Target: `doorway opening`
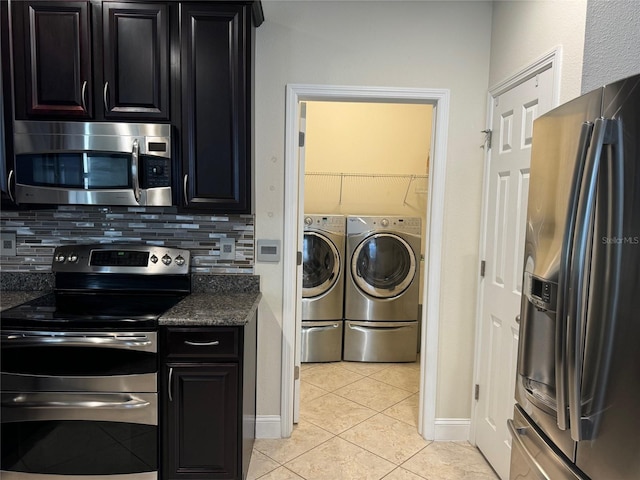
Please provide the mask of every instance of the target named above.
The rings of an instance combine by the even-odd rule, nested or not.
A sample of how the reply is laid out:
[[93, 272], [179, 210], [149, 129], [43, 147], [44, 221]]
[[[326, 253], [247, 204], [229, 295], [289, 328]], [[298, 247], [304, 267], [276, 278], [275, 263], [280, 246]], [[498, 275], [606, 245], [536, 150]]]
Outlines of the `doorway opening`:
[[[420, 341], [420, 377], [418, 430], [425, 439], [436, 439], [436, 424], [435, 413], [436, 399], [440, 282], [445, 179], [446, 147], [449, 105], [449, 91], [440, 89], [416, 89], [373, 87], [348, 87], [301, 85], [287, 85], [286, 112], [285, 189], [285, 226], [283, 252], [301, 252], [303, 232], [302, 225], [304, 210], [304, 152], [301, 153], [300, 132], [304, 132], [304, 118], [301, 122], [301, 104], [308, 101], [329, 102], [351, 102], [421, 104], [433, 106], [426, 207], [424, 215], [427, 220], [422, 226], [422, 236], [425, 244], [424, 259], [424, 281], [419, 295], [420, 304], [424, 305], [419, 321], [422, 326]], [[283, 315], [283, 343], [281, 409], [281, 432], [283, 437], [291, 436], [296, 410], [299, 404], [301, 311], [301, 269], [295, 255], [285, 255], [284, 260], [284, 282]]]

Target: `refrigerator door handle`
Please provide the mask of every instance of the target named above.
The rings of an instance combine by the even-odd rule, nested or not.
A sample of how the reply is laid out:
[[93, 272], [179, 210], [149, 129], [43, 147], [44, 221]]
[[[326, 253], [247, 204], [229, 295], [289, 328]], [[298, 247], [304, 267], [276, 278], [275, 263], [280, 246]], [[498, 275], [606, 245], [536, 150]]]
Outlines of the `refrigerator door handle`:
[[567, 379], [567, 313], [566, 302], [569, 297], [569, 286], [568, 275], [571, 263], [571, 253], [574, 240], [574, 232], [581, 184], [589, 146], [593, 131], [593, 122], [584, 122], [581, 128], [575, 169], [573, 175], [570, 191], [565, 232], [562, 245], [561, 256], [561, 265], [559, 277], [556, 323], [555, 347], [557, 418], [557, 425], [562, 430], [569, 429]]
[[597, 118], [594, 124], [593, 140], [586, 161], [582, 178], [576, 215], [576, 226], [572, 244], [568, 285], [567, 338], [569, 415], [571, 436], [576, 442], [587, 438], [586, 430], [582, 421], [582, 397], [581, 392], [583, 368], [584, 332], [588, 307], [589, 256], [592, 238], [591, 233], [593, 228], [597, 181], [603, 147], [609, 140], [613, 121]]

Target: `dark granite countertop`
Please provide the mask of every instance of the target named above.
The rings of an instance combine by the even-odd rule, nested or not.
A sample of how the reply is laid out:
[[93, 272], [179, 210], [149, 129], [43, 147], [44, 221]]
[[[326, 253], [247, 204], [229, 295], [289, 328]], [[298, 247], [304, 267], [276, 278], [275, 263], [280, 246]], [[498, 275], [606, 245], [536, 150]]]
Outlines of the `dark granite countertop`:
[[261, 296], [261, 292], [239, 293], [219, 293], [192, 293], [179, 303], [160, 317], [159, 324], [173, 326], [241, 326], [247, 324], [257, 309]]
[[[246, 324], [254, 314], [261, 298], [259, 287], [259, 277], [255, 275], [207, 275], [197, 274], [192, 276], [192, 293], [179, 303], [160, 317], [159, 324], [177, 326], [237, 326]], [[47, 293], [53, 288], [53, 274], [15, 273], [2, 273], [0, 284], [0, 311], [20, 304]]]
[[33, 299], [48, 293], [48, 291], [33, 290], [35, 291], [0, 291], [0, 311], [6, 310], [13, 307], [29, 301]]

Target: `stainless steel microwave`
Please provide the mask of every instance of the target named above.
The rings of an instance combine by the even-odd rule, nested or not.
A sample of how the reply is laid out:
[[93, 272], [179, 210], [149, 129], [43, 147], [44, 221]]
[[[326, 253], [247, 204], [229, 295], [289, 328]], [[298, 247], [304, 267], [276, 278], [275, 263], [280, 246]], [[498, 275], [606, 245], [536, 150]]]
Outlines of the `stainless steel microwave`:
[[14, 122], [15, 179], [15, 201], [19, 204], [144, 206], [168, 206], [172, 205], [171, 180], [171, 126], [167, 124], [18, 121]]

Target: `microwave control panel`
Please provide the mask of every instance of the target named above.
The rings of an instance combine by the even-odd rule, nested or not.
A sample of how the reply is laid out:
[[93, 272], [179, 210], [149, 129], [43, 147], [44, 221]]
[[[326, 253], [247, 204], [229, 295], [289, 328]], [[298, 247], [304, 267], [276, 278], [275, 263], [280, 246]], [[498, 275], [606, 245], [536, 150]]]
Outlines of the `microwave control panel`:
[[170, 186], [170, 178], [171, 172], [170, 161], [168, 158], [144, 156], [143, 159], [143, 168], [141, 174], [141, 181], [140, 183], [142, 188], [166, 187]]

